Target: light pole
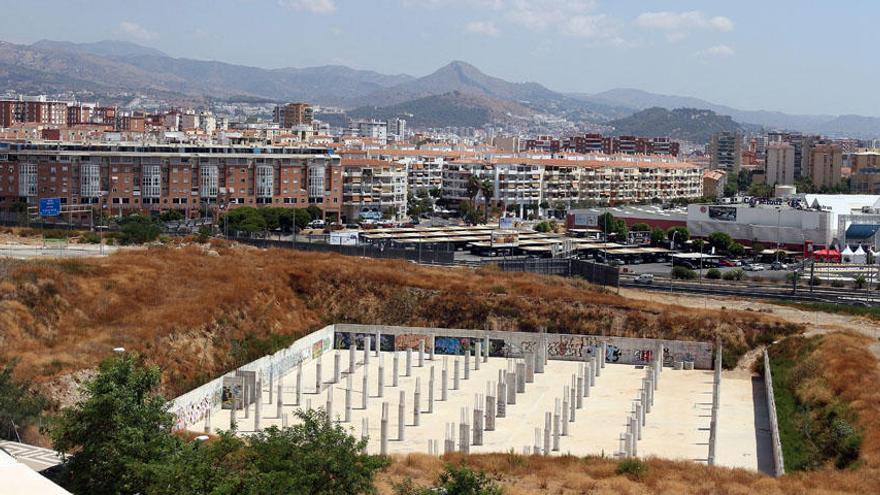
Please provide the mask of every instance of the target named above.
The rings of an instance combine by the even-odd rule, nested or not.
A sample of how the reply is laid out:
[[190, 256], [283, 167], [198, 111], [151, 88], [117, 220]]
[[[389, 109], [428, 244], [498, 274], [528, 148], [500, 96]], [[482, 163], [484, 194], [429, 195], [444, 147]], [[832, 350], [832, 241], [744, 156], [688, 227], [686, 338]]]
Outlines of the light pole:
[[671, 265], [669, 287], [670, 285], [670, 293], [672, 293], [673, 289], [674, 260], [675, 237], [678, 233], [677, 229], [673, 231], [672, 237], [670, 243], [670, 250], [672, 251], [670, 255]]
[[780, 240], [780, 225], [781, 211], [781, 207], [777, 205], [776, 211], [777, 209], [777, 234], [776, 257], [776, 262], [779, 263]]

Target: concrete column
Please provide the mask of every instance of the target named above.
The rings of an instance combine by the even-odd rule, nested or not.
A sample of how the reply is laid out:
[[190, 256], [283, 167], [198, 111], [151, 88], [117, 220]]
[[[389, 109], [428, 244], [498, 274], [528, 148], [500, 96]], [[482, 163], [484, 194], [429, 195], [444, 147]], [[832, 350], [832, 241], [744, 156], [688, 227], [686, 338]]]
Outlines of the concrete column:
[[569, 390], [568, 386], [564, 386], [563, 390], [563, 394], [561, 414], [561, 436], [568, 436], [569, 430]]
[[549, 342], [546, 333], [542, 332], [543, 344], [541, 348], [542, 354], [543, 363], [546, 367], [549, 361]]
[[316, 394], [319, 394], [321, 392], [322, 382], [322, 363], [320, 357], [316, 362], [316, 375], [315, 384]]
[[578, 376], [576, 380], [576, 389], [575, 389], [578, 393], [575, 394], [576, 408], [581, 410], [583, 407], [583, 396], [584, 398], [583, 390], [584, 392], [583, 381], [584, 381], [583, 376]]
[[369, 418], [370, 417], [366, 416], [362, 418], [362, 422], [361, 429], [362, 427], [361, 435], [361, 439], [364, 440], [368, 440], [369, 438]]
[[419, 368], [424, 367], [425, 349], [425, 341], [420, 339], [419, 343], [418, 356], [418, 366]]
[[388, 454], [388, 434], [389, 412], [389, 406], [388, 402], [382, 402], [382, 408], [380, 426], [380, 452], [383, 456]]
[[470, 439], [470, 428], [467, 408], [462, 408], [461, 415], [462, 420], [459, 425], [459, 450], [465, 454], [469, 454]]
[[570, 387], [569, 392], [570, 393], [569, 400], [569, 421], [574, 422], [576, 419], [577, 399], [582, 399], [578, 393], [577, 395], [576, 382], [576, 377], [572, 374], [572, 380], [573, 386]]
[[344, 403], [344, 420], [348, 423], [352, 421], [352, 375], [348, 374], [346, 377], [346, 383]]
[[234, 431], [237, 427], [236, 414], [236, 407], [237, 405], [235, 400], [233, 398], [233, 402], [232, 407], [230, 410], [230, 422], [229, 429]]
[[479, 371], [481, 367], [482, 357], [482, 341], [476, 342], [475, 361], [475, 370]]
[[441, 371], [441, 401], [447, 401], [448, 397], [448, 376], [447, 361], [444, 359], [443, 367]]
[[560, 400], [556, 398], [555, 404], [555, 408], [553, 416], [553, 444], [552, 451], [559, 451], [560, 447], [560, 435], [561, 431], [560, 412], [561, 407]]
[[552, 420], [552, 413], [548, 411], [545, 414], [545, 422], [543, 436], [543, 453], [546, 457], [546, 455], [550, 455], [551, 451], [551, 442]]
[[399, 393], [398, 418], [398, 441], [405, 441], [405, 413], [406, 406], [405, 395], [405, 391], [401, 390]]
[[385, 375], [384, 360], [381, 354], [379, 359], [378, 374], [378, 392], [377, 396], [380, 398], [384, 398], [384, 388], [385, 384], [384, 383]]
[[531, 355], [531, 353], [526, 353], [524, 358], [525, 374], [525, 383], [534, 383], [534, 359]]
[[[601, 369], [603, 368], [602, 363], [602, 359], [598, 355], [594, 357], [593, 369], [595, 378], [601, 377]], [[598, 350], [599, 353], [603, 353], [604, 351], [602, 346]]]
[[460, 386], [460, 364], [458, 358], [456, 357], [453, 363], [453, 385], [452, 390], [459, 390]]
[[619, 436], [619, 448], [617, 456], [622, 458], [627, 456], [628, 445], [626, 439], [626, 434], [622, 432]]
[[368, 369], [369, 368], [365, 367], [362, 379], [362, 409], [366, 411], [368, 406], [369, 392], [369, 378]]
[[517, 362], [515, 366], [516, 386], [516, 393], [525, 393], [525, 362]]
[[405, 357], [405, 376], [408, 377], [412, 376], [412, 349], [407, 347]]
[[369, 365], [369, 361], [372, 342], [372, 337], [368, 335], [364, 337], [364, 344], [363, 363], [365, 367]]
[[429, 375], [428, 394], [428, 398], [427, 413], [433, 413], [434, 392], [435, 386], [435, 370], [433, 365], [431, 365]]
[[455, 427], [454, 423], [447, 423], [446, 428], [444, 444], [444, 454], [449, 454], [455, 451]]
[[541, 374], [544, 373], [544, 362], [541, 349], [540, 344], [539, 344], [537, 352], [531, 353], [530, 356], [533, 360], [535, 373]]
[[287, 415], [286, 413], [282, 415], [281, 422], [282, 428], [287, 428], [288, 426], [288, 413]]
[[381, 334], [380, 332], [376, 332], [375, 337], [375, 344], [374, 348], [375, 356], [378, 357], [380, 356], [381, 338]]
[[276, 401], [277, 411], [277, 418], [281, 419], [284, 402], [283, 404], [283, 386], [281, 381], [279, 380], [277, 387]]
[[464, 380], [468, 380], [470, 377], [470, 365], [471, 355], [469, 349], [465, 351], [464, 358], [464, 362], [463, 371], [464, 369], [463, 378]]
[[541, 452], [542, 441], [541, 440], [541, 428], [536, 427], [534, 430], [535, 435], [534, 438], [534, 444], [532, 448], [532, 452], [537, 455]]
[[435, 352], [434, 347], [435, 349], [434, 343], [435, 345], [435, 339], [434, 335], [430, 335], [430, 346], [428, 351], [429, 353], [429, 359], [430, 361], [434, 361], [434, 356]]
[[392, 383], [392, 387], [398, 387], [399, 367], [399, 352], [395, 350], [393, 356], [393, 366]]
[[205, 415], [204, 427], [203, 428], [204, 433], [209, 434], [211, 433], [211, 410], [210, 408], [206, 410]]
[[[505, 381], [503, 378], [500, 378], [498, 383], [497, 404], [497, 418], [504, 418], [506, 415], [506, 405], [507, 389]], [[504, 374], [501, 371], [500, 374]]]
[[274, 378], [274, 367], [270, 365], [269, 372], [269, 382], [268, 391], [269, 395], [268, 400], [268, 404], [273, 404]]
[[602, 342], [602, 351], [600, 357], [600, 367], [604, 369], [606, 365], [607, 357], [607, 343]]
[[356, 346], [355, 335], [352, 333], [350, 333], [349, 361], [348, 372], [349, 374], [353, 374], [355, 370], [356, 364]]
[[420, 416], [421, 412], [420, 405], [421, 390], [420, 383], [420, 377], [417, 377], [416, 380], [414, 393], [413, 406], [413, 422], [414, 426], [420, 426]]
[[473, 411], [473, 445], [478, 446], [483, 445], [483, 440], [482, 436], [483, 430], [482, 424], [483, 418], [483, 412], [479, 409], [475, 408]]
[[507, 391], [507, 404], [514, 405], [516, 404], [516, 391], [517, 383], [516, 374], [513, 372], [508, 372], [505, 380], [505, 384]]
[[243, 393], [244, 397], [244, 418], [247, 419], [250, 417], [250, 412], [249, 412], [253, 391], [251, 387], [246, 382], [245, 384]]
[[[485, 431], [495, 431], [495, 416], [497, 412], [496, 405], [496, 399], [497, 398], [490, 394], [486, 396], [485, 423]], [[490, 388], [495, 388], [490, 385]]]
[[301, 363], [298, 367], [296, 377], [295, 405], [298, 407], [301, 405], [302, 387], [302, 368]]
[[636, 417], [637, 415], [636, 428], [637, 440], [642, 440], [642, 427], [644, 426], [643, 411], [643, 405], [640, 403], [636, 403], [635, 408], [636, 406]]
[[488, 336], [484, 338], [482, 349], [483, 347], [483, 352], [482, 359], [483, 363], [487, 363], [488, 361], [490, 349], [491, 349], [490, 344], [490, 340]]
[[631, 434], [631, 454], [634, 458], [638, 456], [638, 418], [632, 418], [631, 420], [634, 426], [633, 430]]
[[332, 421], [333, 419], [333, 385], [327, 387], [327, 394], [326, 405], [325, 410], [329, 419]]

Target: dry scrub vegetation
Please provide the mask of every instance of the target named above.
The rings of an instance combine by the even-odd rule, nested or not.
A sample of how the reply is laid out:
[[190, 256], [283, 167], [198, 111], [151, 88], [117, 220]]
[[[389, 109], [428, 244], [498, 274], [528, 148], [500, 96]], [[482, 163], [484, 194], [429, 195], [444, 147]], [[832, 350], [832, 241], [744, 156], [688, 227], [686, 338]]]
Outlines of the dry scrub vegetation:
[[701, 311], [628, 300], [577, 280], [483, 270], [426, 268], [403, 262], [370, 260], [322, 253], [256, 249], [215, 243], [210, 249], [198, 246], [160, 246], [140, 251], [121, 252], [108, 258], [48, 262], [0, 261], [0, 348], [7, 357], [21, 357], [20, 373], [40, 384], [95, 365], [119, 346], [138, 351], [163, 369], [166, 393], [180, 393], [225, 371], [282, 346], [301, 335], [330, 323], [343, 322], [512, 330], [623, 335], [712, 341], [719, 334], [734, 356], [757, 344], [800, 331], [799, 327], [763, 314], [739, 311]]

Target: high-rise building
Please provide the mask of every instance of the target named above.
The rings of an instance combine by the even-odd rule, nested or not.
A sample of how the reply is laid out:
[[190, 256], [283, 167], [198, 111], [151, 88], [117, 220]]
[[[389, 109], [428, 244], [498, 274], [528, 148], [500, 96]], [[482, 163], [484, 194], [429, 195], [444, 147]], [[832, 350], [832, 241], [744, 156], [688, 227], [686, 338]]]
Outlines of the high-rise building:
[[722, 132], [712, 135], [709, 150], [711, 168], [725, 170], [731, 174], [738, 174], [741, 167], [742, 143], [742, 134], [735, 132]]
[[817, 187], [834, 187], [839, 185], [842, 177], [841, 173], [842, 165], [842, 150], [840, 145], [836, 144], [817, 144], [812, 148], [810, 162], [811, 160], [810, 177], [813, 185]]
[[792, 144], [785, 142], [773, 142], [766, 147], [765, 171], [765, 183], [771, 186], [778, 185], [794, 185], [795, 181], [795, 149]]
[[299, 102], [276, 106], [274, 110], [274, 120], [281, 128], [289, 128], [300, 125], [311, 125], [313, 120], [314, 113], [311, 104]]
[[850, 165], [852, 173], [855, 174], [860, 170], [866, 168], [880, 168], [880, 150], [861, 150], [850, 154]]

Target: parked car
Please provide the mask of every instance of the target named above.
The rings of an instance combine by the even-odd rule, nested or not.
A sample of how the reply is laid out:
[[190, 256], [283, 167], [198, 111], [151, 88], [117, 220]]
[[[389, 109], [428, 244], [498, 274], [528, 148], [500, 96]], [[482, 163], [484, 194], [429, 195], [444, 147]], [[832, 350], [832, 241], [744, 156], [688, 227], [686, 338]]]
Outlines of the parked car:
[[697, 269], [697, 265], [689, 261], [674, 261], [673, 264], [675, 266], [681, 266], [691, 270], [693, 270]]
[[748, 271], [765, 271], [766, 267], [760, 264], [754, 263], [756, 264], [747, 264], [743, 265], [743, 270]]
[[786, 264], [781, 262], [773, 262], [771, 265], [771, 270], [788, 270], [789, 268], [790, 267]]
[[653, 274], [646, 273], [642, 273], [635, 277], [634, 281], [635, 283], [644, 284], [652, 284], [653, 282], [653, 278], [654, 278]]
[[316, 219], [309, 222], [308, 227], [313, 228], [324, 228], [326, 225], [325, 221], [320, 219]]

